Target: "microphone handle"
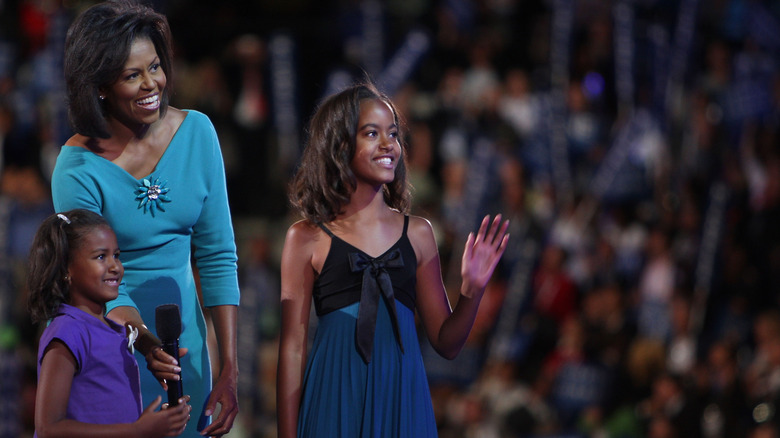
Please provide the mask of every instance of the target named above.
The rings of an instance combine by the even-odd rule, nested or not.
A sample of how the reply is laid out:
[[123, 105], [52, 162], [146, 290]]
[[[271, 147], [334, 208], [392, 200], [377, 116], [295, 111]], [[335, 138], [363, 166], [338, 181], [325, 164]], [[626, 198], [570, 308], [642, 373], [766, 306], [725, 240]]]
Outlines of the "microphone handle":
[[[168, 389], [167, 391], [169, 407], [178, 405], [178, 401], [183, 395], [183, 388], [181, 378], [181, 373], [178, 372], [179, 380], [167, 380]], [[163, 351], [173, 357], [179, 363], [179, 342], [177, 338], [176, 340], [161, 343]]]

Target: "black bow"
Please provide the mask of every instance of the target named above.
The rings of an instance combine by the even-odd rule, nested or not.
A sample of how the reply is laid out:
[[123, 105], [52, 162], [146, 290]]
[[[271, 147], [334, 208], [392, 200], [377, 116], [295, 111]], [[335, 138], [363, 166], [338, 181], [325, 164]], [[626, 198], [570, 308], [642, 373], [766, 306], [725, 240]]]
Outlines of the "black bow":
[[352, 272], [363, 272], [362, 286], [356, 326], [356, 340], [358, 352], [366, 363], [369, 363], [372, 354], [379, 297], [380, 293], [384, 296], [390, 315], [396, 337], [402, 352], [403, 348], [398, 325], [393, 288], [390, 278], [386, 268], [399, 268], [404, 266], [400, 249], [396, 248], [381, 257], [375, 259], [359, 252], [349, 253], [349, 259]]

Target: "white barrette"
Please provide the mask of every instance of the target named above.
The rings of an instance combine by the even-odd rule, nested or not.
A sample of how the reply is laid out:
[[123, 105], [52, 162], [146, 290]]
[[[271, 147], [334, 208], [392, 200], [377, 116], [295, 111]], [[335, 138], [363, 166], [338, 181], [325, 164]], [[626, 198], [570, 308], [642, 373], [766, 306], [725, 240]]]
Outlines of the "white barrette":
[[68, 224], [71, 224], [71, 222], [69, 218], [63, 214], [59, 213], [57, 215], [58, 219], [59, 218]]

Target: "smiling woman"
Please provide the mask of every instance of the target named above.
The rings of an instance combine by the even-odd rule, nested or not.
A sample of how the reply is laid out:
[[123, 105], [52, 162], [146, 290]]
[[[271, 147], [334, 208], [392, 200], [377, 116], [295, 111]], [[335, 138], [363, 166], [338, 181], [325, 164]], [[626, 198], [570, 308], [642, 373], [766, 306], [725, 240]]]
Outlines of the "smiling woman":
[[[148, 370], [141, 373], [141, 386], [146, 402], [166, 392], [168, 381], [181, 377], [185, 393], [191, 395], [197, 421], [190, 421], [183, 436], [222, 435], [230, 431], [237, 412], [236, 321], [239, 298], [236, 252], [220, 146], [212, 122], [201, 112], [168, 107], [172, 75], [171, 40], [167, 19], [150, 8], [130, 1], [113, 0], [88, 7], [73, 23], [66, 37], [65, 64], [69, 116], [75, 133], [61, 149], [52, 176], [52, 196], [57, 212], [81, 207], [102, 214], [112, 226], [124, 255], [125, 274], [116, 299], [107, 303], [107, 317], [140, 333], [135, 345], [137, 361], [146, 361]], [[156, 306], [174, 303], [180, 307], [184, 329], [179, 340], [182, 350], [178, 363], [161, 349], [152, 329]], [[203, 306], [212, 313], [218, 344], [220, 369], [213, 389]], [[191, 254], [198, 269], [203, 302], [199, 301]], [[211, 414], [219, 410], [219, 415], [212, 421]]]
[[145, 126], [151, 125], [159, 118], [161, 105], [160, 96], [161, 92], [166, 89], [167, 79], [165, 72], [161, 67], [160, 60], [154, 45], [149, 38], [138, 38], [133, 41], [123, 70], [115, 81], [108, 86], [99, 88], [102, 101], [106, 102], [109, 124], [119, 123], [135, 131], [141, 130]]

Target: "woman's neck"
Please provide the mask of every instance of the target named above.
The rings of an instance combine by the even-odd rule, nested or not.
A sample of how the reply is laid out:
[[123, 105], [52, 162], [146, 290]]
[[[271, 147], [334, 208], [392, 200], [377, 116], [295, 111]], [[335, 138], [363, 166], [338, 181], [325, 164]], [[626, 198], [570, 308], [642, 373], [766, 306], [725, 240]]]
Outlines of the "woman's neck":
[[81, 145], [98, 155], [110, 161], [114, 160], [121, 155], [130, 144], [137, 144], [148, 140], [152, 135], [153, 125], [147, 125], [139, 126], [134, 129], [114, 119], [107, 119], [110, 138], [94, 138], [79, 136], [74, 136], [70, 141], [76, 145]]

